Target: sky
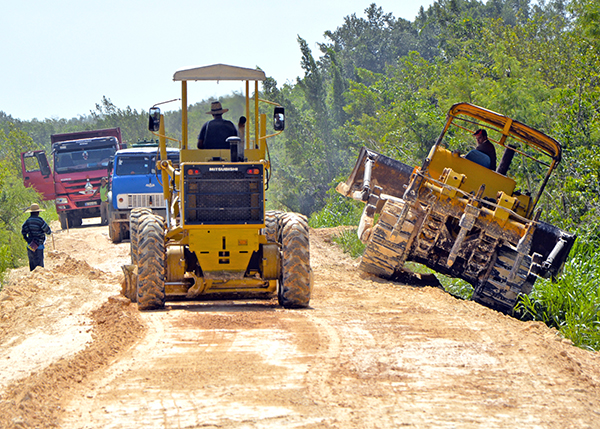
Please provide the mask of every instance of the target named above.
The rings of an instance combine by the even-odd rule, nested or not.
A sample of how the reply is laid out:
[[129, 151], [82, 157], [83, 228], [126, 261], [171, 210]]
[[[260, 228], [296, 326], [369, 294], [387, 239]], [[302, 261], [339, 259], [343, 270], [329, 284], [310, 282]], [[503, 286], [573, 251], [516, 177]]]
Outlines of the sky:
[[[276, 80], [279, 86], [303, 76], [298, 36], [306, 40], [316, 59], [322, 55], [317, 45], [326, 41], [322, 34], [326, 31], [334, 31], [344, 23], [344, 18], [353, 14], [365, 18], [364, 11], [372, 2], [395, 17], [414, 21], [421, 5], [427, 10], [434, 0], [312, 0], [268, 2], [261, 0], [107, 0], [94, 2], [82, 0], [11, 0], [4, 2], [0, 16], [0, 111], [20, 120], [68, 119], [90, 114], [105, 95], [119, 109], [130, 107], [138, 111], [146, 111], [155, 104], [180, 97], [180, 83], [172, 80], [175, 71], [190, 66], [201, 66], [220, 63], [249, 68], [259, 67]], [[188, 84], [188, 102], [192, 104], [212, 96], [218, 97], [242, 90], [242, 83], [197, 83]], [[178, 110], [178, 103], [163, 105], [163, 110]]]

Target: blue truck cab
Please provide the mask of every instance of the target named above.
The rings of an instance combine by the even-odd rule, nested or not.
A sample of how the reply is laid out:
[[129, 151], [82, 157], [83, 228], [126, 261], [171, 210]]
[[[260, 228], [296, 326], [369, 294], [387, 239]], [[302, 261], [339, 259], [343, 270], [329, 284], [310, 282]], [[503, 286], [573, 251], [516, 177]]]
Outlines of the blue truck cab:
[[[166, 210], [162, 184], [160, 182], [160, 178], [156, 173], [156, 161], [158, 157], [158, 143], [133, 144], [131, 148], [119, 150], [115, 153], [114, 158], [109, 167], [110, 189], [108, 196], [108, 203], [109, 235], [112, 242], [117, 243], [129, 238], [129, 217], [131, 209], [135, 208], [144, 207], [151, 209], [154, 213], [165, 217]], [[173, 148], [167, 148], [167, 156], [177, 166], [179, 162], [179, 149]]]

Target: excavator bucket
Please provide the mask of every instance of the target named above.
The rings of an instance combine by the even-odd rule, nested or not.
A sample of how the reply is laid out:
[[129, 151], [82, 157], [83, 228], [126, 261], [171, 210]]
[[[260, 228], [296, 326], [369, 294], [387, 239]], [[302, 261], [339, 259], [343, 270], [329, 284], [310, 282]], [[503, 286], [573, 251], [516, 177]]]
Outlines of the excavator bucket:
[[360, 152], [355, 166], [347, 181], [339, 184], [336, 189], [341, 194], [352, 198], [359, 201], [367, 202], [372, 193], [379, 195], [383, 190], [386, 195], [398, 198], [402, 197], [413, 172], [414, 168], [403, 163], [375, 152], [363, 147]]
[[403, 163], [363, 147], [360, 152], [355, 166], [347, 181], [339, 183], [336, 190], [341, 194], [366, 203], [358, 227], [357, 234], [360, 240], [366, 243], [369, 239], [373, 224], [375, 214], [381, 211], [386, 200], [396, 200], [401, 199], [415, 169]]

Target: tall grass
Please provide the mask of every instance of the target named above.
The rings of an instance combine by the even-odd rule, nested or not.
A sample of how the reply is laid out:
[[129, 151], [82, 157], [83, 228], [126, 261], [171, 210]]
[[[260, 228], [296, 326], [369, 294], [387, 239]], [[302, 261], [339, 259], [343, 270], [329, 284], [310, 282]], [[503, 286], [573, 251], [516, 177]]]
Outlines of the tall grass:
[[454, 278], [439, 274], [437, 274], [438, 279], [448, 293], [456, 297], [461, 299], [470, 300], [474, 290], [472, 285], [462, 279]]
[[600, 350], [600, 253], [597, 240], [580, 239], [575, 244], [570, 254], [570, 258], [566, 263], [563, 273], [556, 282], [543, 279], [538, 280], [531, 295], [522, 297], [516, 309], [524, 320], [537, 320], [557, 329], [567, 338], [579, 347], [591, 350]]
[[[309, 219], [309, 225], [313, 228], [328, 228], [340, 226], [352, 226], [358, 225], [363, 209], [363, 204], [337, 194], [334, 190], [330, 190], [326, 206], [321, 210], [312, 214]], [[340, 229], [338, 233], [333, 236], [332, 240], [339, 245], [344, 252], [355, 258], [361, 255], [364, 251], [365, 246], [359, 239], [357, 235], [357, 228], [349, 228], [345, 229]]]
[[359, 239], [357, 233], [357, 228], [346, 229], [340, 230], [338, 234], [334, 235], [332, 239], [344, 252], [349, 254], [352, 258], [356, 258], [360, 256], [364, 253], [365, 245]]
[[351, 199], [344, 197], [336, 192], [332, 188], [328, 192], [327, 204], [321, 210], [312, 214], [309, 219], [309, 225], [313, 228], [327, 228], [341, 226], [347, 226], [358, 225], [364, 205]]

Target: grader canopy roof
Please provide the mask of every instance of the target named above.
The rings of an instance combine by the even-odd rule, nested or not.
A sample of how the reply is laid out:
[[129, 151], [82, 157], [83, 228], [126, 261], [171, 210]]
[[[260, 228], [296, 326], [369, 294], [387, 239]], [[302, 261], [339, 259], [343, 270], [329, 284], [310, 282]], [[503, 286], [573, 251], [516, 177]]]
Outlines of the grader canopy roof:
[[176, 71], [173, 77], [174, 81], [222, 80], [241, 81], [247, 80], [260, 81], [266, 80], [265, 73], [261, 70], [240, 67], [220, 64], [206, 66], [187, 68]]
[[560, 143], [552, 138], [524, 124], [500, 114], [468, 103], [458, 103], [452, 106], [448, 114], [450, 116], [466, 115], [478, 120], [486, 122], [502, 130], [504, 134], [511, 135], [546, 154], [556, 162], [560, 162], [562, 152]]

